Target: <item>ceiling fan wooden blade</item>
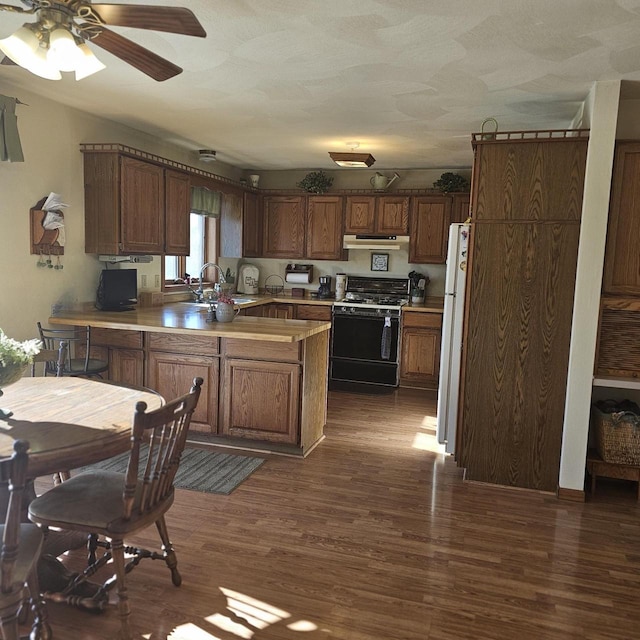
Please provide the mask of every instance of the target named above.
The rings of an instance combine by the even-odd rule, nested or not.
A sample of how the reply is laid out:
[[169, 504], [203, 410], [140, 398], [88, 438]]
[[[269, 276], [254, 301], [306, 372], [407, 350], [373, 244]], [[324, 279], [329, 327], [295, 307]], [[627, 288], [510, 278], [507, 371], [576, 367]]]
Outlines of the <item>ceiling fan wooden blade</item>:
[[178, 7], [152, 6], [117, 4], [98, 4], [92, 3], [91, 7], [107, 25], [129, 27], [168, 32], [200, 37], [206, 37], [206, 33], [199, 21], [189, 9]]
[[149, 76], [157, 81], [163, 81], [180, 74], [184, 69], [159, 56], [147, 49], [120, 35], [105, 29], [90, 40], [94, 44], [106, 50]]

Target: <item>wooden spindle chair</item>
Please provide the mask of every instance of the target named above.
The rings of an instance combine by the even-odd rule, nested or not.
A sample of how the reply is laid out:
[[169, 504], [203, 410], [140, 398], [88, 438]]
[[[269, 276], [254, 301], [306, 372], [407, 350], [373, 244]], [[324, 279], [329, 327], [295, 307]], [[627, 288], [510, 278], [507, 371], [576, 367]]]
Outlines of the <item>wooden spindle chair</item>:
[[14, 444], [12, 457], [0, 460], [0, 481], [8, 486], [9, 498], [5, 522], [0, 528], [2, 539], [2, 548], [0, 554], [0, 623], [3, 640], [20, 640], [19, 629], [20, 610], [25, 604], [31, 607], [33, 613], [30, 640], [48, 640], [52, 637], [45, 604], [41, 596], [37, 575], [37, 564], [42, 550], [43, 534], [39, 527], [30, 523], [21, 523], [23, 495], [25, 490], [29, 443], [18, 439]]
[[[132, 442], [127, 470], [125, 474], [102, 470], [90, 470], [72, 477], [32, 501], [29, 506], [29, 516], [32, 521], [44, 526], [99, 535], [107, 539], [106, 552], [59, 595], [58, 601], [70, 602], [69, 595], [76, 587], [112, 559], [115, 575], [104, 583], [101, 595], [115, 584], [117, 588], [121, 627], [121, 638], [131, 638], [130, 612], [124, 575], [144, 558], [163, 559], [170, 570], [173, 584], [177, 586], [181, 585], [181, 577], [177, 569], [177, 559], [168, 535], [165, 516], [174, 499], [174, 480], [186, 442], [190, 421], [197, 404], [203, 382], [203, 378], [196, 378], [190, 392], [153, 411], [146, 413], [147, 403], [137, 402], [132, 429]], [[124, 545], [124, 538], [146, 527], [155, 524], [162, 542], [162, 554]], [[125, 565], [125, 551], [133, 556]]]

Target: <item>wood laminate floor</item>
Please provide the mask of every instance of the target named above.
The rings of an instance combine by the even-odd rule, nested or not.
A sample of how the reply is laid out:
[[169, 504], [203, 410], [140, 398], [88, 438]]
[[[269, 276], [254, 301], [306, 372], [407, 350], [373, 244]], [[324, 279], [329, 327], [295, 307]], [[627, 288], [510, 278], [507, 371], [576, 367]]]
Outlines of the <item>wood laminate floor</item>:
[[[180, 490], [167, 519], [184, 580], [180, 589], [172, 586], [167, 568], [158, 562], [147, 561], [127, 576], [136, 638], [151, 640], [380, 640], [631, 639], [640, 637], [640, 513], [633, 487], [616, 495], [603, 493], [584, 504], [558, 501], [553, 495], [465, 483], [453, 460], [440, 453], [435, 441], [435, 393], [403, 390], [390, 395], [370, 396], [331, 392], [326, 439], [306, 460], [274, 456], [228, 497]], [[118, 622], [115, 608], [97, 616], [60, 605], [49, 605], [55, 640], [100, 640], [116, 637]], [[155, 527], [132, 542], [148, 545], [156, 544]], [[80, 560], [78, 551], [65, 560], [73, 568]]]

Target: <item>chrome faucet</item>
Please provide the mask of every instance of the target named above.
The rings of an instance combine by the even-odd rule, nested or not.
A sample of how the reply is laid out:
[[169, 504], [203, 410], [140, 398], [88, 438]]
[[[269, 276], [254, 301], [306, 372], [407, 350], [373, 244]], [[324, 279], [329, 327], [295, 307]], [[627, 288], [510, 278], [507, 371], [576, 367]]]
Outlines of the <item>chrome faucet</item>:
[[199, 282], [198, 288], [194, 291], [192, 291], [196, 297], [196, 302], [204, 302], [203, 278], [205, 270], [210, 267], [214, 267], [218, 270], [219, 276], [219, 281], [213, 285], [214, 291], [218, 296], [221, 291], [221, 285], [226, 283], [223, 272], [220, 266], [212, 262], [208, 262], [203, 265], [200, 271]]

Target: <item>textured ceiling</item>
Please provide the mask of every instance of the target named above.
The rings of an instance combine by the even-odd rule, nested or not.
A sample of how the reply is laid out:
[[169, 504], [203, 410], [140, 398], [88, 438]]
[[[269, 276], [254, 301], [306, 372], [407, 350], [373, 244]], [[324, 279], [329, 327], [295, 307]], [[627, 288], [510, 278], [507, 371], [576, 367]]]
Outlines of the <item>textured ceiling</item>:
[[[183, 74], [159, 84], [101, 49], [93, 48], [108, 69], [77, 83], [69, 73], [61, 82], [43, 80], [17, 67], [0, 66], [0, 78], [41, 95], [151, 133], [188, 149], [209, 148], [217, 150], [219, 159], [241, 168], [278, 169], [334, 168], [327, 151], [350, 151], [347, 142], [360, 141], [360, 149], [376, 156], [375, 169], [467, 167], [471, 165], [470, 132], [479, 131], [484, 118], [496, 117], [500, 130], [567, 128], [595, 80], [640, 80], [640, 0], [357, 0], [136, 0], [135, 4], [187, 5], [200, 20], [208, 34], [206, 39], [117, 27], [112, 29], [185, 68]], [[31, 18], [0, 11], [0, 37], [5, 37]]]

